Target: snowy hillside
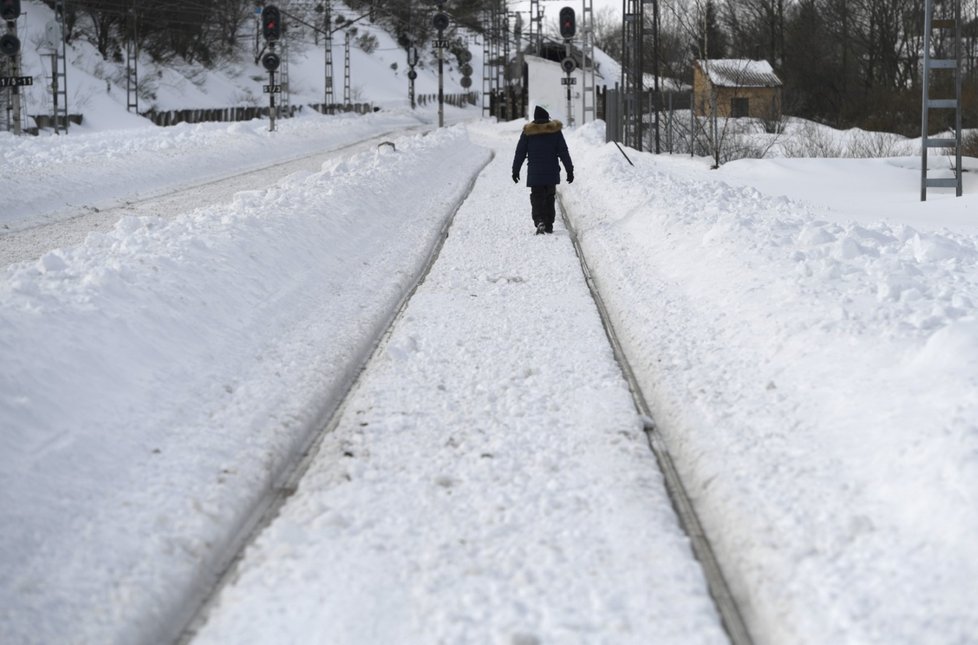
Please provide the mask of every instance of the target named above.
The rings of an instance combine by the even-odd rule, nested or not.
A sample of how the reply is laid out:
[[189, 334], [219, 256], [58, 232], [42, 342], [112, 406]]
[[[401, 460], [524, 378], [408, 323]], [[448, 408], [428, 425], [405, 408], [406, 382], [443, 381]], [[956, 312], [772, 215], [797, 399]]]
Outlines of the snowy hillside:
[[[144, 56], [139, 59], [141, 93], [139, 111], [267, 105], [269, 96], [262, 93], [262, 85], [268, 83], [267, 72], [253, 60], [256, 23], [248, 22], [243, 29], [239, 60], [210, 70], [198, 65], [161, 66]], [[126, 110], [126, 62], [104, 61], [93, 45], [78, 38], [68, 48], [68, 91], [69, 113], [84, 115], [84, 128], [99, 130], [110, 128], [129, 128], [147, 124], [146, 120], [133, 115]], [[390, 34], [364, 19], [355, 24], [359, 36], [369, 34], [376, 38], [376, 49], [368, 54], [353, 43], [350, 50], [351, 102], [368, 102], [385, 108], [409, 106], [406, 54]], [[52, 107], [50, 84], [50, 58], [43, 38], [46, 25], [54, 19], [53, 11], [41, 2], [25, 0], [18, 28], [22, 45], [22, 74], [35, 77], [35, 85], [24, 90], [26, 114], [50, 114]], [[289, 42], [289, 73], [292, 105], [318, 104], [324, 101], [324, 47], [314, 43], [311, 31], [297, 29], [295, 37]], [[420, 50], [416, 95], [437, 93], [437, 68], [434, 50]], [[344, 95], [344, 32], [338, 31], [333, 38], [334, 102], [342, 102]], [[474, 35], [462, 34], [473, 56], [473, 88], [481, 88], [482, 44]], [[445, 65], [445, 93], [465, 93], [459, 82], [462, 77], [453, 59]], [[341, 3], [333, 2], [333, 13], [352, 19], [360, 16]]]

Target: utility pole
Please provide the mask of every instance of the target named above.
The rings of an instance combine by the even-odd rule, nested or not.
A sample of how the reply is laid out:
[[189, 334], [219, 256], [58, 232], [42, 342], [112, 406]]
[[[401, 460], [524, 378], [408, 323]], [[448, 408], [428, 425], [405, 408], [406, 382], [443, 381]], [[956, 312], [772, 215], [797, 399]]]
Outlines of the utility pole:
[[129, 34], [126, 40], [127, 68], [127, 110], [138, 114], [138, 47], [136, 43], [137, 37], [137, 27], [136, 0], [133, 0], [132, 7], [128, 10], [129, 30]]
[[492, 62], [491, 9], [483, 7], [482, 12], [484, 30], [483, 39], [482, 110], [483, 117], [488, 116], [493, 116], [492, 108], [493, 98], [493, 89], [492, 84], [494, 77]]
[[623, 0], [622, 82], [623, 102], [623, 120], [622, 137], [625, 145], [633, 147], [637, 150], [642, 151], [642, 101], [643, 83], [642, 44], [644, 28], [643, 0]]
[[530, 7], [530, 17], [529, 21], [530, 25], [529, 43], [531, 50], [536, 56], [542, 56], [542, 27], [543, 13], [540, 4], [540, 0], [531, 0]]
[[57, 122], [58, 100], [57, 96], [61, 97], [60, 105], [65, 133], [67, 133], [70, 126], [68, 115], [67, 68], [67, 31], [64, 13], [64, 0], [56, 0], [55, 9], [55, 18], [60, 36], [60, 42], [57, 50], [60, 54], [57, 61], [58, 70], [56, 74], [56, 95], [55, 99], [56, 109], [55, 119]]
[[324, 101], [323, 114], [333, 103], [333, 77], [332, 44], [331, 13], [330, 0], [324, 0], [322, 5], [324, 16], [324, 45], [325, 49], [324, 90]]
[[660, 137], [660, 111], [661, 105], [659, 56], [660, 52], [659, 47], [659, 4], [658, 0], [652, 0], [653, 10], [653, 97], [654, 123], [655, 151], [657, 155], [661, 152]]
[[581, 116], [580, 120], [582, 124], [586, 123], [588, 112], [592, 121], [596, 119], [596, 102], [594, 56], [595, 45], [594, 18], [592, 0], [583, 0], [581, 51], [582, 58], [581, 62], [583, 86], [581, 94], [582, 103]]
[[349, 30], [345, 31], [344, 50], [344, 106], [351, 106], [351, 70], [350, 49], [351, 35]]
[[59, 113], [59, 96], [60, 92], [59, 83], [59, 66], [60, 50], [63, 40], [61, 32], [60, 23], [55, 20], [50, 20], [46, 26], [44, 44], [49, 53], [47, 55], [51, 60], [51, 85], [53, 104], [52, 120], [54, 128], [55, 134], [60, 134]]

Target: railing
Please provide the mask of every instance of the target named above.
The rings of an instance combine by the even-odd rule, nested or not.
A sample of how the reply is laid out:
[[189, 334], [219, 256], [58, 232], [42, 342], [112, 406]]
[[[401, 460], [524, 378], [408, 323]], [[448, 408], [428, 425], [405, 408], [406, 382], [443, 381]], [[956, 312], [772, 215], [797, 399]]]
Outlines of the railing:
[[[170, 110], [162, 111], [150, 110], [140, 114], [159, 126], [172, 126], [180, 123], [227, 122], [249, 121], [255, 119], [268, 117], [269, 107], [248, 106], [223, 108]], [[323, 114], [335, 114], [346, 113], [367, 114], [379, 110], [370, 103], [352, 103], [348, 104], [312, 104], [307, 106], [295, 105], [288, 108], [278, 107], [278, 118], [293, 117], [307, 107]], [[445, 103], [459, 107], [475, 104], [477, 95], [473, 93], [445, 95]], [[35, 127], [26, 129], [30, 133], [36, 135], [40, 129], [48, 129], [54, 126], [53, 118], [49, 115], [31, 115], [35, 123]], [[417, 99], [420, 105], [437, 102], [437, 94], [421, 95]], [[81, 124], [82, 115], [68, 115], [71, 122]], [[59, 126], [63, 127], [63, 122], [59, 120]]]
[[[241, 107], [206, 109], [191, 109], [162, 111], [152, 110], [140, 114], [159, 126], [172, 126], [181, 123], [195, 124], [205, 122], [227, 122], [248, 121], [253, 119], [267, 117], [269, 108], [249, 106], [250, 107]], [[280, 107], [278, 115], [283, 118], [294, 115], [300, 110], [300, 106], [293, 106], [288, 113]]]

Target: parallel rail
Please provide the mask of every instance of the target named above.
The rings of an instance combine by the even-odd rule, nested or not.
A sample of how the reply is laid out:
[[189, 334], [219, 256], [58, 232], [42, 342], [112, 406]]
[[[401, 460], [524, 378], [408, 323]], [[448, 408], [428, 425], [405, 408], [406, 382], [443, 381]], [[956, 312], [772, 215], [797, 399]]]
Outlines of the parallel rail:
[[[260, 178], [270, 173], [279, 178], [301, 167], [307, 169], [306, 161], [320, 166], [324, 160], [352, 153], [358, 149], [368, 149], [392, 137], [416, 133], [426, 134], [433, 129], [429, 126], [415, 126], [405, 129], [397, 129], [379, 133], [363, 140], [341, 145], [333, 149], [306, 153], [278, 160], [270, 164], [236, 169], [229, 173], [182, 185], [158, 187], [138, 196], [115, 196], [100, 202], [76, 205], [61, 211], [44, 213], [41, 222], [31, 224], [15, 223], [12, 230], [0, 227], [0, 267], [19, 262], [36, 260], [51, 249], [82, 243], [90, 232], [111, 230], [117, 220], [126, 214], [141, 214], [140, 209], [146, 206], [153, 214], [166, 213], [177, 214], [193, 208], [213, 203], [218, 199], [228, 202], [235, 192], [254, 189], [258, 185], [268, 185]], [[179, 206], [188, 193], [196, 196], [193, 207]], [[199, 196], [213, 191], [217, 187], [221, 188], [216, 197], [200, 202]], [[248, 184], [249, 178], [254, 178], [254, 183]]]
[[665, 480], [666, 489], [681, 526], [689, 538], [692, 551], [702, 568], [710, 593], [732, 645], [753, 645], [753, 640], [746, 626], [736, 600], [730, 590], [722, 570], [661, 434], [655, 424], [651, 409], [619, 340], [608, 311], [590, 270], [575, 230], [567, 215], [561, 199], [559, 206], [562, 219], [568, 232], [581, 266], [585, 279], [601, 318], [604, 329], [617, 361], [630, 388], [636, 408], [645, 420], [645, 430], [650, 446]]
[[[187, 645], [203, 626], [221, 591], [235, 577], [245, 550], [275, 518], [313, 462], [325, 437], [334, 430], [342, 416], [346, 403], [373, 357], [389, 336], [417, 289], [425, 279], [439, 256], [454, 218], [472, 189], [478, 177], [476, 173], [444, 224], [423, 267], [392, 313], [382, 331], [361, 358], [351, 378], [344, 385], [336, 404], [322, 413], [296, 459], [282, 472], [239, 529], [215, 567], [217, 572], [212, 585], [190, 601], [187, 619], [177, 634], [175, 643]], [[650, 408], [615, 331], [608, 311], [592, 275], [576, 233], [561, 202], [561, 215], [577, 255], [587, 284], [600, 315], [609, 342], [631, 391], [636, 408], [646, 421], [645, 432], [665, 481], [666, 488], [682, 529], [689, 536], [692, 552], [702, 567], [709, 591], [728, 637], [732, 645], [754, 645], [736, 601], [728, 586], [722, 570], [662, 437], [654, 422]]]
[[282, 471], [239, 529], [216, 568], [218, 572], [212, 585], [190, 603], [192, 611], [179, 631], [175, 642], [180, 645], [187, 645], [203, 626], [221, 591], [235, 576], [246, 549], [275, 518], [290, 496], [296, 492], [299, 483], [310, 467], [326, 437], [335, 429], [343, 415], [346, 404], [372, 359], [390, 335], [414, 294], [427, 277], [440, 254], [448, 235], [448, 231], [461, 207], [471, 192], [483, 168], [493, 160], [491, 155], [485, 165], [475, 173], [444, 223], [425, 263], [369, 348], [361, 357], [351, 377], [343, 386], [335, 404], [322, 412], [317, 421], [309, 426], [314, 429], [309, 434], [297, 458]]

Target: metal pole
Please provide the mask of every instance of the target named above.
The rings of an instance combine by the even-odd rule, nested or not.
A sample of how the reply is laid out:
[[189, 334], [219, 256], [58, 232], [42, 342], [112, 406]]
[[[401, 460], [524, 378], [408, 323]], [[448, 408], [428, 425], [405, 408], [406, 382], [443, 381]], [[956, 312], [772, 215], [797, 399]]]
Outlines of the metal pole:
[[956, 197], [962, 196], [963, 190], [963, 177], [961, 141], [962, 135], [962, 102], [961, 45], [961, 0], [955, 2], [954, 11], [954, 44], [955, 66], [954, 76], [956, 105], [955, 124], [955, 151]]
[[325, 114], [334, 101], [333, 96], [333, 73], [332, 50], [332, 40], [331, 19], [330, 0], [324, 0], [324, 46], [325, 50], [324, 81], [324, 100], [323, 113]]
[[928, 152], [927, 147], [927, 139], [929, 126], [928, 118], [929, 79], [930, 57], [930, 47], [933, 5], [931, 0], [925, 0], [924, 9], [924, 42], [922, 78], [921, 157], [921, 185], [920, 189], [921, 201], [926, 201]]
[[138, 62], [137, 31], [138, 25], [136, 11], [136, 0], [133, 0], [132, 7], [127, 11], [128, 15], [130, 30], [126, 43], [127, 65], [127, 110], [132, 111], [138, 114]]
[[59, 111], [58, 100], [58, 56], [57, 52], [51, 53], [52, 73], [52, 85], [53, 107], [53, 118], [55, 134], [60, 134], [60, 130], [58, 122]]
[[439, 128], [444, 127], [444, 85], [443, 83], [444, 61], [442, 42], [443, 36], [443, 30], [438, 30], [438, 38], [439, 42], [438, 51], [438, 124]]
[[[14, 135], [22, 135], [22, 110], [20, 88], [16, 85], [11, 88], [13, 109], [14, 129]], [[18, 52], [13, 59], [13, 76], [21, 76], [21, 53]], [[16, 37], [17, 34], [15, 26], [13, 32]]]
[[[8, 92], [0, 88], [0, 92], [5, 92], [4, 109], [5, 122], [4, 131], [9, 132], [12, 127], [12, 87], [10, 87]], [[0, 75], [6, 76], [13, 74], [8, 71], [8, 65], [13, 63], [8, 63], [8, 57], [0, 57]]]
[[[571, 80], [572, 71], [565, 68], [566, 81], [567, 119], [568, 126], [574, 126], [574, 121], [572, 113], [572, 103]], [[571, 44], [570, 40], [565, 40], [565, 60], [570, 59], [571, 57]]]
[[711, 91], [711, 102], [712, 116], [711, 120], [714, 158], [716, 164], [719, 168], [720, 149], [719, 151], [719, 137], [718, 116], [717, 91], [714, 87]]
[[418, 58], [417, 49], [411, 45], [408, 50], [409, 80], [409, 98], [412, 111], [416, 108], [415, 87], [415, 73], [414, 69], [418, 62]]
[[57, 0], [55, 8], [56, 18], [61, 28], [60, 56], [59, 60], [62, 79], [60, 90], [64, 93], [64, 98], [62, 106], [64, 131], [67, 135], [70, 125], [68, 114], [67, 68], [67, 44], [68, 34], [66, 21], [64, 15], [64, 0]]
[[632, 59], [634, 67], [634, 71], [632, 77], [634, 85], [635, 107], [635, 146], [641, 153], [644, 137], [642, 133], [643, 128], [642, 107], [642, 93], [645, 89], [645, 65], [643, 47], [645, 36], [645, 0], [638, 0], [635, 6], [639, 13], [635, 18], [635, 52]]
[[659, 109], [660, 105], [659, 58], [659, 7], [658, 0], [653, 0], [653, 63], [654, 85], [653, 91], [654, 97], [653, 103], [654, 117], [655, 147], [656, 154], [661, 153], [660, 144], [660, 130]]
[[[13, 124], [14, 135], [22, 135], [21, 118], [21, 106], [19, 88], [20, 87], [14, 86], [10, 88], [12, 96]], [[15, 65], [15, 75], [19, 75], [19, 65]]]
[[[269, 132], [275, 132], [276, 110], [277, 110], [275, 100], [275, 72], [269, 69], [269, 117], [270, 121]], [[269, 42], [269, 50], [274, 54], [274, 42]]]
[[573, 126], [574, 122], [572, 114], [572, 97], [570, 79], [571, 81], [571, 75], [569, 72], [566, 74], [567, 88], [566, 96], [567, 102], [567, 110], [568, 126]]
[[664, 146], [667, 151], [672, 155], [672, 121], [673, 117], [672, 106], [672, 96], [670, 92], [663, 102], [660, 97], [660, 103], [663, 103], [662, 107], [665, 131], [664, 137], [665, 141]]

